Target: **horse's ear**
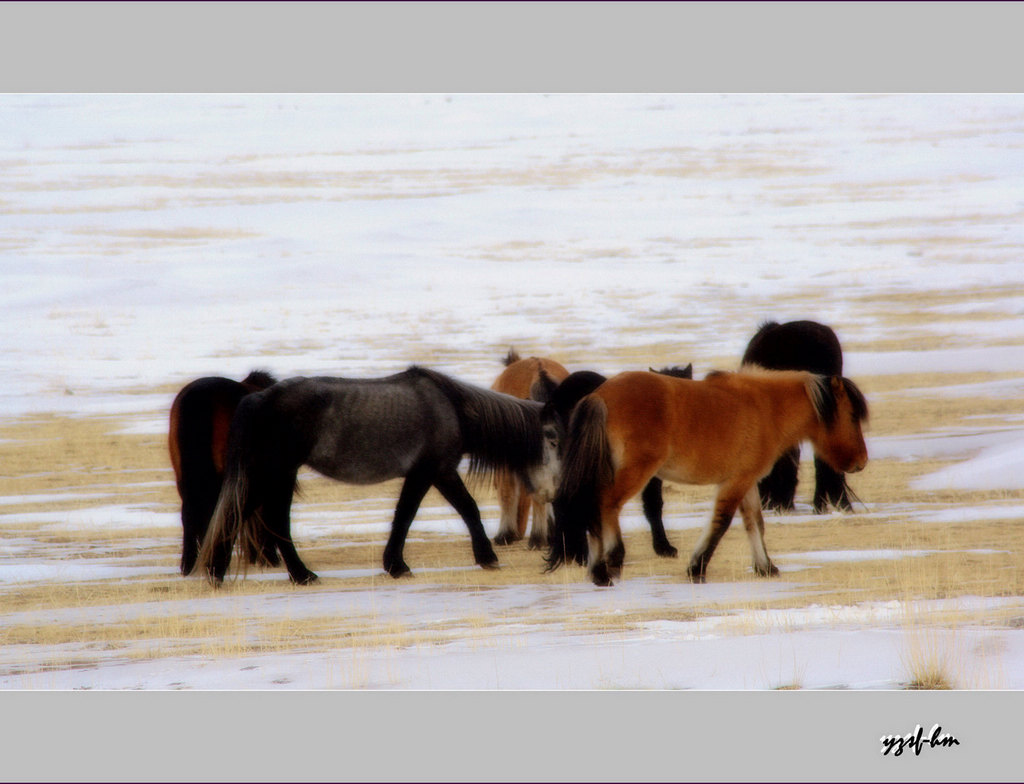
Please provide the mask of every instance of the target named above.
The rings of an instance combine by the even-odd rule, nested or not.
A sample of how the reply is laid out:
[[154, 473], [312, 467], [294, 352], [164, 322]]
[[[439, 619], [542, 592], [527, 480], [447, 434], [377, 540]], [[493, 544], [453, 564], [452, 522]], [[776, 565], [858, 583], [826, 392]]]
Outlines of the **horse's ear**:
[[680, 377], [688, 379], [693, 379], [693, 368], [692, 363], [688, 363], [688, 365], [683, 369]]
[[551, 399], [553, 393], [558, 386], [558, 382], [551, 378], [545, 370], [541, 367], [537, 380], [531, 385], [530, 394], [530, 399], [547, 404]]
[[507, 367], [520, 360], [520, 357], [514, 348], [515, 347], [510, 347], [507, 354], [503, 364]]

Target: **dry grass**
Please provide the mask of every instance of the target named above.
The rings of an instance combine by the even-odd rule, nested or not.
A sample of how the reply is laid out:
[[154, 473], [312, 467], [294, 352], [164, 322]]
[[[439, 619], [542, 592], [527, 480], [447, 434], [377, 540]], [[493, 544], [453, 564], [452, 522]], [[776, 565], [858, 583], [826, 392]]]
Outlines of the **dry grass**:
[[[0, 660], [0, 672], [29, 674], [116, 658], [127, 660], [189, 655], [214, 658], [264, 652], [317, 651], [329, 656], [329, 680], [344, 688], [366, 685], [369, 653], [459, 641], [479, 646], [517, 645], [510, 625], [551, 626], [578, 632], [626, 635], [655, 620], [697, 621], [726, 615], [738, 617], [732, 633], [759, 633], [757, 612], [819, 605], [838, 608], [896, 600], [905, 607], [906, 646], [901, 664], [908, 688], [972, 688], [998, 682], [998, 675], [966, 672], [954, 630], [968, 626], [1007, 626], [1020, 621], [999, 612], [924, 612], [922, 601], [1024, 595], [1024, 531], [1018, 513], [954, 523], [923, 522], [918, 516], [932, 510], [1020, 505], [1024, 491], [915, 491], [913, 481], [944, 466], [943, 460], [877, 459], [850, 482], [868, 511], [795, 518], [767, 514], [767, 547], [797, 590], [754, 602], [742, 599], [697, 607], [660, 606], [621, 611], [592, 609], [565, 617], [540, 606], [517, 608], [495, 618], [479, 613], [432, 621], [405, 621], [372, 612], [260, 613], [259, 604], [323, 594], [343, 600], [348, 589], [402, 589], [414, 603], [417, 591], [479, 593], [516, 585], [540, 585], [566, 592], [587, 579], [583, 570], [574, 566], [545, 574], [540, 554], [520, 544], [499, 550], [501, 570], [475, 569], [466, 534], [434, 534], [413, 528], [405, 558], [421, 576], [397, 584], [378, 570], [385, 535], [347, 530], [345, 520], [387, 524], [401, 483], [396, 481], [372, 488], [347, 487], [304, 472], [296, 511], [337, 512], [341, 520], [329, 534], [297, 542], [308, 565], [325, 576], [316, 586], [298, 589], [279, 579], [282, 571], [252, 572], [214, 592], [203, 580], [176, 576], [180, 532], [176, 526], [69, 525], [62, 515], [117, 506], [153, 513], [176, 513], [178, 506], [163, 436], [122, 434], [126, 422], [115, 416], [73, 417], [42, 415], [0, 423], [0, 514], [7, 549], [23, 561], [60, 561], [157, 568], [158, 574], [134, 578], [0, 584], [0, 652], [41, 646], [50, 652], [34, 665], [15, 663], [16, 655]], [[956, 427], [1004, 427], [1024, 413], [1016, 398], [942, 396], [940, 388], [1017, 378], [1010, 373], [956, 373], [893, 375], [857, 378], [872, 406], [869, 436], [914, 436]], [[626, 535], [625, 579], [684, 582], [686, 559], [699, 534], [698, 529], [669, 531], [682, 556], [674, 560], [655, 557], [646, 531]], [[738, 524], [724, 537], [708, 572], [712, 582], [755, 583], [746, 538]], [[697, 349], [680, 344], [624, 348], [602, 359], [604, 366], [656, 365], [693, 359]], [[1020, 294], [1020, 290], [999, 290], [921, 299], [909, 294], [906, 309], [915, 325], [940, 321], [933, 307]], [[666, 515], [708, 513], [712, 489], [666, 486]], [[421, 515], [455, 515], [435, 492], [425, 499]], [[809, 458], [805, 454], [798, 500], [807, 505], [812, 484]], [[922, 347], [885, 338], [857, 350], [902, 350]], [[813, 560], [819, 551], [863, 552], [862, 560]], [[489, 487], [472, 488], [486, 515], [493, 516], [494, 496]], [[899, 323], [898, 309], [881, 299], [863, 305]], [[98, 608], [96, 621], [70, 620], [80, 608]], [[701, 365], [731, 367], [735, 358], [709, 358]], [[941, 347], [949, 341], [936, 332], [927, 346]], [[166, 387], [132, 391], [148, 394], [174, 391]], [[13, 523], [11, 515], [44, 515]], [[799, 678], [777, 688], [800, 688]]]

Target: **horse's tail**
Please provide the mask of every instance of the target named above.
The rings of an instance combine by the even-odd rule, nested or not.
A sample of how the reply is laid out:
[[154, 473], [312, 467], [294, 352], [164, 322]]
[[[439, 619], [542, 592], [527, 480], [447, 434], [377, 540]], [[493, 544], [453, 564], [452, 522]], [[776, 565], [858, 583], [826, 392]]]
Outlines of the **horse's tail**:
[[170, 417], [169, 446], [178, 491], [182, 502], [183, 545], [180, 569], [183, 575], [193, 570], [197, 551], [205, 535], [220, 493], [228, 424], [239, 401], [247, 392], [243, 385], [226, 378], [210, 377], [196, 380], [182, 389], [173, 402]]
[[573, 411], [570, 422], [560, 483], [554, 503], [555, 520], [551, 539], [552, 543], [547, 559], [547, 571], [551, 571], [569, 560], [582, 565], [587, 563], [588, 555], [587, 533], [600, 536], [600, 498], [602, 489], [612, 481], [615, 474], [606, 430], [607, 410], [605, 403], [598, 397], [591, 395], [584, 398]]
[[541, 412], [544, 404], [519, 398], [459, 381], [438, 372], [415, 366], [410, 370], [432, 382], [452, 404], [459, 422], [463, 443], [463, 450], [470, 458], [469, 472], [472, 477], [487, 479], [498, 471], [511, 471], [522, 475], [524, 467], [540, 462], [543, 455], [543, 437], [541, 427]]
[[175, 471], [178, 489], [184, 501], [194, 484], [204, 484], [212, 477], [219, 487], [219, 476], [215, 465], [211, 446], [213, 438], [213, 409], [215, 405], [207, 391], [197, 386], [190, 385], [181, 391], [173, 402], [170, 417], [169, 442], [172, 465]]
[[[259, 425], [259, 400], [250, 395], [241, 401], [232, 420], [225, 463], [225, 469], [220, 494], [196, 562], [196, 569], [206, 569], [211, 575], [220, 570], [225, 570], [232, 549], [238, 548], [243, 564], [277, 565], [276, 542], [272, 533], [264, 523], [262, 513], [264, 491], [268, 484], [267, 457], [274, 454], [270, 444], [264, 444]], [[223, 577], [222, 571], [216, 576]]]

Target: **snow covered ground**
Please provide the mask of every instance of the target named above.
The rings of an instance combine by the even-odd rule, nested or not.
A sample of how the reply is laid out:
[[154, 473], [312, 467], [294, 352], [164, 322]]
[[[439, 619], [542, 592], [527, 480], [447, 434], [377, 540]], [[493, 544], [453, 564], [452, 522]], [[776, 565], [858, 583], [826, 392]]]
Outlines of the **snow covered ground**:
[[[736, 358], [761, 319], [813, 318], [834, 325], [847, 345], [847, 376], [996, 371], [1013, 377], [939, 389], [942, 394], [1024, 399], [1024, 99], [1015, 95], [396, 95], [0, 95], [0, 421], [44, 413], [122, 416], [130, 433], [162, 433], [173, 390], [201, 375], [240, 377], [257, 365], [288, 374], [383, 375], [417, 361], [488, 386], [508, 345], [607, 373], [623, 369], [623, 355], [650, 357], [650, 364], [693, 361], [698, 374]], [[86, 668], [26, 668], [53, 652], [18, 645], [0, 648], [0, 687], [9, 689], [280, 690], [650, 690], [895, 689], [906, 679], [907, 616], [945, 609], [999, 609], [1024, 618], [1024, 597], [963, 597], [910, 608], [888, 601], [657, 621], [620, 633], [598, 635], [515, 623], [486, 635], [403, 648], [217, 658], [117, 658]], [[787, 553], [773, 553], [784, 571], [778, 582], [692, 585], [632, 578], [605, 592], [584, 584], [436, 593], [429, 574], [383, 588], [202, 599], [202, 613], [229, 615], [255, 600], [283, 618], [343, 612], [388, 622], [506, 614], [541, 605], [562, 616], [593, 607], [624, 614], [637, 607], [698, 608], [745, 591], [753, 602], [798, 589], [785, 581]], [[937, 457], [958, 462], [916, 481], [916, 489], [1020, 489], [1024, 484], [1024, 426], [1019, 415], [996, 427], [944, 429], [868, 439], [874, 456]], [[947, 654], [971, 689], [1024, 690], [1024, 631], [1019, 627], [936, 630], [926, 643]], [[0, 546], [0, 586], [173, 574], [174, 567], [24, 558], [16, 541]], [[174, 513], [96, 502], [78, 511], [6, 512], [25, 498], [2, 498], [0, 526], [36, 521], [71, 529], [110, 526], [176, 528]], [[986, 298], [890, 335], [891, 316], [911, 297], [941, 315], [943, 292], [987, 290]], [[1019, 502], [993, 506], [912, 510], [921, 519], [1024, 518]], [[54, 609], [54, 623], [182, 609], [166, 606]], [[944, 348], [862, 350], [856, 347], [895, 337], [944, 340]], [[332, 529], [311, 508], [295, 513], [298, 537], [332, 536]], [[460, 532], [447, 513], [424, 511], [416, 531]], [[702, 526], [707, 509], [694, 509], [668, 519], [669, 529]], [[793, 558], [828, 562], [864, 554], [824, 551]], [[914, 558], [921, 553], [885, 551], [875, 557]]]
[[[707, 368], [714, 357], [736, 357], [757, 321], [808, 316], [837, 325], [848, 343], [876, 338], [872, 299], [887, 294], [998, 286], [1021, 277], [1024, 105], [1016, 95], [943, 96], [574, 95], [128, 96], [3, 96], [0, 185], [4, 195], [0, 340], [0, 413], [7, 418], [43, 411], [137, 415], [133, 432], [162, 432], [171, 394], [144, 392], [153, 385], [176, 386], [205, 373], [239, 377], [260, 364], [282, 374], [383, 375], [417, 360], [487, 385], [506, 345], [565, 357], [573, 364], [613, 373], [621, 346], [638, 346]], [[461, 666], [448, 673], [395, 656], [388, 664], [393, 686], [418, 688], [646, 686], [755, 689], [792, 676], [776, 662], [757, 674], [687, 668], [683, 681], [645, 670], [642, 651], [670, 646], [675, 660], [686, 639], [715, 636], [710, 630], [682, 629], [615, 646], [619, 664], [596, 675], [579, 664], [542, 682], [497, 682]], [[989, 315], [972, 334], [956, 333], [964, 348], [847, 353], [848, 375], [984, 370], [1024, 371], [1024, 303], [1014, 291], [980, 305]], [[921, 488], [1021, 487], [1024, 431], [1015, 427], [958, 441], [942, 431], [870, 444], [873, 454], [956, 454], [970, 458], [917, 482]], [[173, 516], [99, 505], [58, 517], [66, 526], [174, 524]], [[103, 679], [51, 672], [45, 678], [52, 687], [166, 687], [141, 664]], [[849, 655], [852, 671], [802, 678], [807, 686], [892, 684], [891, 672], [860, 669], [874, 657]], [[20, 564], [0, 561], [1, 580], [86, 577], [69, 565]], [[948, 394], [1022, 395], [1021, 378]], [[765, 657], [789, 657], [790, 636], [767, 636]], [[302, 665], [288, 681], [299, 688], [327, 682]], [[261, 686], [276, 680], [250, 668], [230, 685]], [[366, 684], [386, 685], [370, 664]]]

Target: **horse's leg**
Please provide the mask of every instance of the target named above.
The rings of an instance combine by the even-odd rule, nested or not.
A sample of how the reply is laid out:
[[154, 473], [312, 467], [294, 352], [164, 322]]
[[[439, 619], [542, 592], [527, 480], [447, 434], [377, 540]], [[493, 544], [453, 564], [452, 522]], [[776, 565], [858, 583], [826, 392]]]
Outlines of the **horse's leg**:
[[737, 488], [734, 484], [720, 488], [715, 504], [712, 516], [696, 546], [691, 556], [687, 572], [693, 583], [706, 583], [706, 569], [711, 557], [721, 538], [728, 528], [745, 492], [745, 488]]
[[213, 500], [213, 505], [208, 505], [208, 499], [204, 498], [200, 500], [195, 499], [186, 491], [183, 498], [181, 514], [183, 529], [182, 555], [180, 565], [181, 574], [186, 575], [190, 574], [194, 567], [200, 546], [216, 504], [216, 496]]
[[824, 513], [831, 502], [838, 510], [852, 511], [852, 506], [849, 497], [844, 474], [836, 471], [824, 461], [815, 455], [814, 461], [816, 481], [813, 503], [815, 513]]
[[590, 571], [593, 582], [600, 586], [611, 585], [613, 579], [621, 575], [625, 552], [619, 521], [621, 510], [626, 501], [633, 497], [648, 483], [657, 467], [656, 459], [637, 459], [631, 465], [623, 465], [617, 472], [611, 485], [603, 490], [600, 501], [600, 538], [590, 534]]
[[753, 560], [753, 566], [755, 573], [761, 576], [776, 576], [779, 572], [768, 556], [766, 550], [764, 542], [764, 519], [762, 514], [760, 497], [755, 484], [748, 492], [740, 503], [739, 507], [750, 544]]
[[438, 476], [433, 483], [442, 495], [455, 509], [463, 519], [470, 533], [475, 562], [483, 568], [497, 568], [498, 560], [484, 529], [482, 524], [478, 507], [456, 471], [453, 469]]
[[521, 538], [518, 528], [518, 518], [521, 484], [511, 471], [499, 471], [496, 476], [496, 481], [500, 507], [500, 520], [498, 532], [494, 540], [496, 544], [503, 545], [511, 544]]
[[188, 575], [194, 567], [196, 559], [216, 507], [222, 483], [222, 476], [211, 467], [204, 471], [204, 466], [191, 466], [179, 484], [179, 493], [182, 498], [181, 514], [183, 527], [183, 543], [181, 565], [181, 574]]
[[653, 548], [657, 555], [665, 557], [677, 557], [679, 551], [668, 541], [663, 522], [663, 484], [661, 479], [653, 477], [644, 488], [642, 494], [643, 511], [651, 529]]
[[517, 487], [518, 497], [518, 501], [516, 513], [516, 530], [520, 539], [525, 537], [528, 524], [530, 511], [532, 504], [532, 499], [530, 494], [523, 485], [521, 481], [517, 478], [515, 481]]
[[528, 545], [528, 549], [545, 549], [549, 544], [549, 533], [551, 529], [549, 518], [552, 513], [550, 504], [539, 501], [531, 497], [532, 515], [532, 525]]
[[263, 522], [270, 529], [269, 541], [261, 542], [259, 552], [273, 552], [275, 542], [287, 569], [291, 581], [300, 585], [308, 585], [319, 579], [315, 573], [308, 569], [299, 556], [293, 542], [290, 531], [290, 512], [296, 477], [293, 472], [286, 481], [282, 481], [264, 500], [263, 509]]
[[431, 486], [433, 478], [429, 471], [413, 469], [406, 477], [395, 509], [390, 535], [383, 554], [383, 567], [394, 579], [412, 573], [403, 558], [404, 544], [413, 519], [423, 498]]
[[761, 479], [758, 484], [762, 507], [781, 511], [793, 510], [798, 479], [800, 448], [796, 446], [784, 453], [776, 462], [768, 475]]
[[229, 568], [232, 555], [233, 545], [233, 541], [222, 540], [215, 543], [212, 556], [207, 569], [210, 580], [215, 586], [222, 584]]

